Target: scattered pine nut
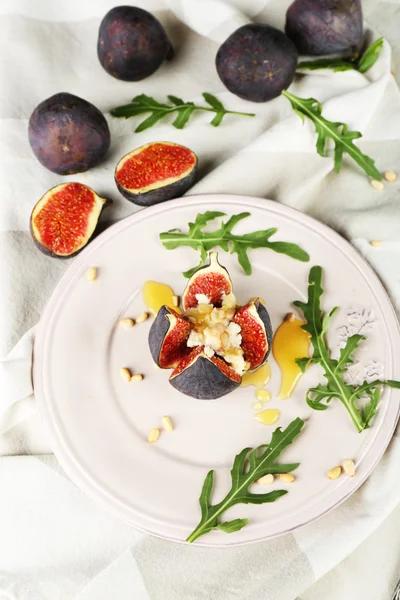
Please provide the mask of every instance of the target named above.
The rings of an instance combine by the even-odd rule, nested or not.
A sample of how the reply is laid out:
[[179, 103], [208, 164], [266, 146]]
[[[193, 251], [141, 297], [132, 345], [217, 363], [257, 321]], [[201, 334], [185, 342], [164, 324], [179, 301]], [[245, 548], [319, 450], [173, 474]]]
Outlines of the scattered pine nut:
[[344, 459], [342, 463], [343, 469], [346, 475], [352, 478], [355, 474], [355, 464], [353, 460], [351, 459]]
[[263, 407], [262, 403], [260, 402], [255, 402], [252, 407], [253, 409], [257, 411], [257, 410], [261, 410]]
[[256, 481], [259, 484], [263, 486], [272, 484], [274, 480], [274, 478], [273, 474], [267, 474], [263, 476]]
[[86, 278], [88, 282], [93, 282], [97, 277], [97, 268], [93, 266], [86, 271]]
[[130, 328], [134, 326], [135, 322], [133, 319], [129, 318], [121, 318], [119, 322], [120, 325], [126, 328]]
[[132, 378], [132, 375], [129, 369], [125, 367], [121, 368], [120, 369], [120, 374], [123, 379], [128, 382], [130, 382]]
[[142, 381], [144, 377], [143, 376], [142, 374], [134, 374], [136, 375], [132, 375], [130, 381], [134, 382], [137, 381]]
[[280, 480], [286, 483], [293, 483], [295, 480], [295, 478], [293, 474], [289, 473], [284, 473], [279, 475]]
[[394, 182], [397, 180], [397, 176], [395, 172], [391, 171], [385, 171], [384, 173], [384, 177], [386, 181], [390, 182]]
[[136, 319], [136, 323], [141, 323], [147, 320], [149, 316], [150, 315], [146, 312], [141, 312]]
[[178, 307], [179, 305], [179, 297], [175, 295], [173, 295], [172, 298], [172, 303], [174, 307]]
[[373, 247], [378, 247], [382, 246], [382, 241], [378, 240], [372, 240], [368, 243]]
[[150, 432], [148, 437], [148, 441], [149, 443], [153, 443], [157, 441], [160, 435], [160, 430], [157, 428], [152, 428]]
[[229, 335], [226, 331], [222, 333], [220, 337], [221, 343], [223, 348], [225, 348], [228, 346], [229, 342]]
[[286, 315], [285, 320], [289, 321], [287, 322], [292, 322], [296, 320], [296, 317], [294, 313], [291, 312]]
[[342, 470], [341, 466], [337, 466], [333, 468], [328, 472], [328, 478], [332, 480], [336, 480], [341, 474]]
[[375, 180], [375, 179], [370, 181], [370, 185], [376, 190], [381, 191], [384, 189], [384, 183], [381, 181]]
[[255, 394], [258, 401], [261, 402], [265, 403], [269, 402], [271, 398], [271, 394], [268, 390], [262, 389], [258, 389]]
[[166, 432], [170, 432], [173, 431], [173, 424], [169, 416], [163, 416], [162, 419], [162, 423], [163, 427]]

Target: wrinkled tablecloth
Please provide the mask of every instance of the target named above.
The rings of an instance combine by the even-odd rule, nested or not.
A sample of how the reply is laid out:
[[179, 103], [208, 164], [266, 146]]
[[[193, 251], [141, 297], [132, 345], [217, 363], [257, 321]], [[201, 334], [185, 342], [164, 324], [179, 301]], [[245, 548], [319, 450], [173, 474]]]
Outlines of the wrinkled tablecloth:
[[[370, 478], [349, 500], [325, 517], [289, 535], [250, 546], [225, 549], [207, 549], [179, 545], [140, 534], [93, 503], [66, 477], [53, 454], [36, 409], [30, 373], [35, 324], [59, 277], [73, 260], [57, 261], [38, 253], [28, 233], [29, 214], [38, 197], [61, 180], [78, 180], [115, 199], [107, 217], [113, 222], [136, 210], [116, 192], [112, 172], [117, 159], [136, 146], [152, 140], [167, 139], [190, 146], [200, 158], [200, 180], [188, 193], [240, 193], [269, 198], [295, 207], [330, 225], [353, 243], [376, 270], [389, 291], [396, 309], [400, 311], [400, 210], [399, 183], [387, 184], [383, 192], [374, 191], [364, 174], [346, 158], [340, 176], [333, 171], [333, 160], [319, 157], [315, 150], [315, 134], [311, 123], [302, 124], [283, 96], [266, 104], [250, 104], [228, 93], [215, 73], [214, 60], [218, 45], [238, 26], [253, 19], [282, 27], [287, 0], [139, 0], [135, 4], [154, 12], [166, 28], [176, 50], [175, 58], [147, 80], [131, 84], [111, 78], [99, 65], [96, 54], [97, 30], [102, 17], [114, 4], [109, 0], [90, 2], [51, 0], [3, 0], [0, 4], [0, 117], [1, 194], [0, 205], [0, 351], [5, 358], [0, 367], [0, 598], [20, 600], [133, 600], [296, 600], [389, 599], [400, 572], [400, 477], [400, 429], [396, 433], [387, 452]], [[379, 170], [400, 170], [400, 95], [390, 68], [396, 69], [400, 58], [400, 4], [396, 1], [365, 0], [364, 8], [372, 39], [384, 33], [395, 51], [391, 68], [391, 47], [387, 41], [379, 60], [368, 73], [321, 71], [298, 77], [290, 90], [301, 97], [317, 97], [324, 105], [324, 115], [364, 133], [359, 147], [375, 158]], [[33, 156], [27, 140], [27, 122], [34, 107], [45, 98], [59, 91], [69, 91], [95, 103], [107, 116], [113, 141], [106, 162], [85, 174], [62, 178], [44, 169]], [[108, 112], [141, 92], [163, 101], [168, 93], [199, 102], [203, 91], [212, 92], [231, 109], [258, 113], [254, 120], [228, 116], [219, 128], [210, 127], [207, 115], [198, 115], [180, 132], [164, 121], [140, 134], [134, 134], [134, 120], [116, 120]], [[382, 247], [369, 246], [370, 239], [383, 240]]]

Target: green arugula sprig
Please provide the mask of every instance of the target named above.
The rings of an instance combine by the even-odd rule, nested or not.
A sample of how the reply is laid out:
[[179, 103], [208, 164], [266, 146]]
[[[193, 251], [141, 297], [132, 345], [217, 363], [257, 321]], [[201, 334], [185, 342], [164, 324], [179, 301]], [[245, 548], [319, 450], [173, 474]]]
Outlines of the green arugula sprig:
[[[308, 390], [306, 397], [307, 405], [316, 410], [326, 410], [333, 397], [339, 399], [347, 410], [358, 432], [370, 427], [370, 422], [377, 412], [382, 385], [400, 389], [400, 382], [392, 380], [384, 381], [377, 379], [371, 382], [364, 381], [360, 386], [347, 385], [343, 377], [349, 366], [354, 362], [352, 356], [365, 336], [354, 334], [348, 338], [344, 347], [340, 351], [339, 359], [332, 359], [326, 341], [326, 337], [332, 317], [338, 309], [338, 307], [333, 308], [329, 314], [323, 315], [320, 307], [320, 303], [323, 292], [322, 283], [322, 268], [316, 265], [310, 269], [308, 284], [308, 302], [295, 301], [294, 305], [301, 309], [307, 322], [302, 328], [309, 333], [313, 349], [312, 358], [307, 357], [295, 360], [303, 373], [310, 363], [319, 364], [323, 369], [327, 384], [320, 384]], [[357, 403], [363, 396], [369, 396], [369, 401], [364, 409], [358, 408]]]
[[225, 115], [232, 114], [249, 117], [254, 117], [255, 113], [247, 113], [227, 110], [221, 102], [214, 95], [204, 92], [203, 97], [209, 106], [207, 107], [195, 105], [193, 102], [186, 102], [177, 96], [171, 95], [167, 96], [171, 104], [160, 103], [153, 98], [144, 94], [139, 95], [133, 98], [131, 103], [117, 107], [111, 110], [111, 114], [116, 117], [128, 118], [143, 114], [152, 113], [136, 127], [135, 132], [139, 133], [153, 126], [159, 121], [165, 117], [173, 113], [178, 113], [172, 125], [178, 129], [183, 129], [195, 111], [203, 111], [216, 113], [210, 124], [216, 127], [220, 125]]
[[371, 44], [358, 60], [354, 61], [346, 60], [339, 58], [330, 58], [299, 62], [298, 68], [312, 70], [327, 69], [331, 69], [335, 72], [338, 72], [350, 70], [357, 70], [362, 73], [365, 73], [374, 65], [382, 51], [384, 42], [383, 36]]
[[342, 165], [344, 152], [346, 153], [362, 168], [367, 175], [379, 181], [382, 179], [382, 175], [375, 166], [374, 160], [362, 153], [360, 149], [354, 145], [353, 140], [363, 137], [361, 133], [356, 131], [350, 131], [347, 124], [339, 122], [333, 122], [324, 118], [322, 114], [322, 104], [317, 100], [313, 98], [304, 99], [291, 94], [286, 89], [281, 92], [290, 102], [297, 115], [304, 121], [304, 117], [308, 118], [314, 123], [317, 135], [317, 139], [316, 146], [318, 154], [323, 157], [327, 157], [327, 143], [330, 138], [334, 143], [334, 164], [336, 172], [340, 171]]
[[249, 487], [261, 477], [267, 474], [288, 473], [297, 468], [300, 463], [286, 464], [279, 464], [275, 462], [278, 457], [294, 440], [302, 430], [304, 423], [300, 418], [295, 418], [283, 432], [279, 426], [273, 433], [269, 445], [261, 445], [254, 449], [246, 448], [236, 455], [231, 471], [231, 488], [224, 498], [216, 505], [211, 504], [211, 497], [214, 479], [214, 470], [209, 471], [204, 482], [199, 500], [201, 512], [201, 521], [186, 540], [191, 543], [201, 536], [217, 528], [226, 533], [231, 533], [239, 530], [248, 524], [249, 520], [245, 518], [222, 522], [218, 521], [222, 514], [231, 507], [237, 504], [260, 504], [273, 502], [287, 493], [287, 490], [276, 490], [261, 494], [249, 492]]
[[206, 232], [202, 229], [211, 221], [227, 215], [221, 212], [209, 211], [198, 214], [194, 222], [189, 222], [189, 233], [184, 233], [179, 229], [173, 229], [160, 234], [160, 239], [164, 246], [169, 250], [182, 246], [187, 246], [200, 250], [200, 264], [182, 274], [186, 277], [191, 277], [195, 271], [206, 263], [208, 252], [215, 247], [219, 247], [225, 251], [237, 254], [238, 261], [247, 276], [253, 272], [247, 253], [249, 249], [262, 248], [267, 248], [279, 253], [285, 254], [296, 260], [304, 262], [309, 261], [309, 256], [298, 244], [278, 241], [268, 241], [277, 232], [276, 228], [261, 230], [242, 235], [236, 235], [232, 233], [233, 227], [240, 221], [250, 216], [250, 212], [244, 212], [230, 217], [226, 223], [222, 222], [220, 227], [211, 232]]

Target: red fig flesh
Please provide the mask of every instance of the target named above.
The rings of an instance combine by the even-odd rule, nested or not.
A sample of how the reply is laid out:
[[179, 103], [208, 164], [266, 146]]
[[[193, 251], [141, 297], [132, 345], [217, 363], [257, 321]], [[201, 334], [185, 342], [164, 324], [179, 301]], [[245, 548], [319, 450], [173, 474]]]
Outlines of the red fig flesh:
[[182, 296], [183, 314], [179, 315], [173, 310], [165, 306], [161, 308], [150, 330], [149, 337], [149, 345], [154, 360], [161, 368], [175, 368], [170, 377], [170, 384], [180, 392], [198, 399], [215, 399], [227, 394], [240, 385], [242, 374], [258, 367], [267, 360], [270, 350], [272, 338], [272, 327], [266, 307], [258, 299], [251, 301], [243, 307], [238, 307], [232, 291], [232, 284], [229, 274], [225, 268], [219, 264], [217, 253], [211, 252], [209, 258], [209, 264], [200, 268], [192, 275]]
[[77, 253], [88, 243], [96, 228], [100, 214], [106, 203], [105, 199], [97, 195], [91, 188], [79, 183], [73, 182], [59, 185], [49, 190], [36, 204], [31, 214], [30, 223], [31, 232], [35, 242], [43, 252], [52, 256], [62, 258], [67, 258]]
[[136, 149], [124, 156], [117, 165], [115, 172], [115, 180], [120, 193], [129, 200], [141, 206], [150, 206], [166, 200], [180, 196], [186, 192], [194, 182], [197, 171], [197, 157], [190, 149], [171, 142], [152, 142]]

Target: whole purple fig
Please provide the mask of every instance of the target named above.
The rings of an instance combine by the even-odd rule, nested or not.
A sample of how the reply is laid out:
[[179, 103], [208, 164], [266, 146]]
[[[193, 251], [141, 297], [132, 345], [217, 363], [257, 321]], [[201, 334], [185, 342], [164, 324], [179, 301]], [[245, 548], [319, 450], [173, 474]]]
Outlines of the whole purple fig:
[[126, 6], [120, 6], [112, 9], [106, 14], [100, 25], [98, 43], [98, 57], [103, 68], [111, 75], [118, 79], [126, 81], [140, 81], [155, 72], [166, 58], [171, 58], [173, 51], [172, 46], [162, 25], [151, 13], [138, 7]]
[[241, 27], [229, 36], [219, 49], [216, 58], [216, 66], [218, 74], [227, 89], [241, 98], [255, 102], [265, 102], [279, 96], [281, 92], [289, 86], [294, 78], [298, 56], [296, 48], [290, 39], [282, 32], [266, 24], [249, 24]]
[[69, 93], [63, 92], [46, 99], [37, 106], [30, 117], [28, 133], [30, 144], [34, 153], [43, 166], [53, 172], [63, 175], [84, 172], [100, 163], [104, 158], [110, 146], [110, 132], [105, 117], [94, 105], [83, 99]]
[[288, 9], [286, 17], [286, 34], [294, 42], [300, 54], [317, 55], [323, 55], [337, 53], [350, 57], [359, 55], [363, 42], [363, 29], [361, 0], [295, 0]]

